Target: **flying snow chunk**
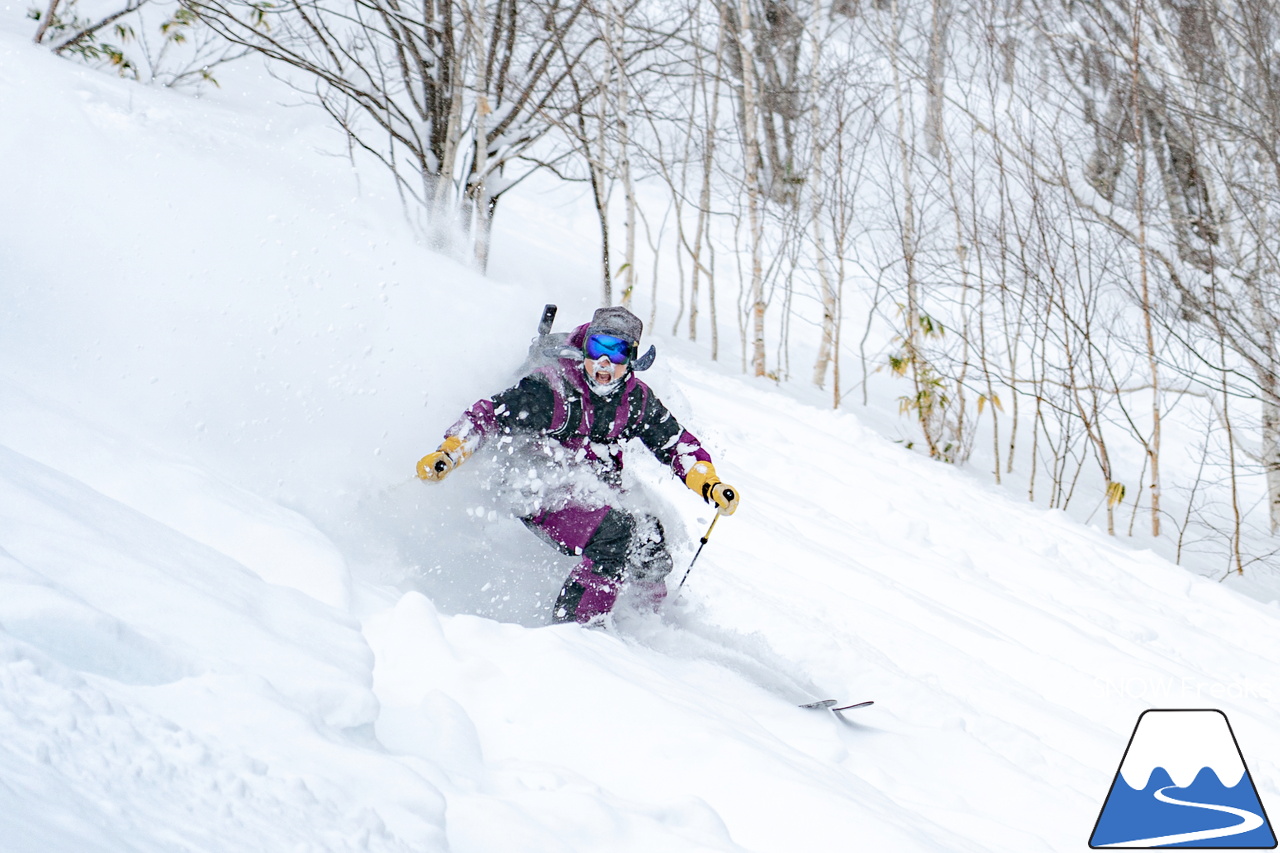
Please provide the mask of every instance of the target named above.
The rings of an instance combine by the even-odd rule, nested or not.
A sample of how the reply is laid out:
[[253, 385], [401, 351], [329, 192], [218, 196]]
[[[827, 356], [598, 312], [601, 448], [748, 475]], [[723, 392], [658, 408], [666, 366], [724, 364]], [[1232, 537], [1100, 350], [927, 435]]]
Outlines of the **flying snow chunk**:
[[1227, 718], [1218, 710], [1147, 710], [1139, 718], [1090, 839], [1090, 848], [1155, 848], [1170, 847], [1254, 849], [1274, 849], [1278, 844]]

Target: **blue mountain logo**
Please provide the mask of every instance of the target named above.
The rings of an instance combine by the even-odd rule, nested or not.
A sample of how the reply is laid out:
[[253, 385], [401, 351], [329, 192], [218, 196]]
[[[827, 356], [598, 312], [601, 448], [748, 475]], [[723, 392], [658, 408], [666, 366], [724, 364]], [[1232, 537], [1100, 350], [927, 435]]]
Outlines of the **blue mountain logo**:
[[1139, 718], [1090, 839], [1090, 848], [1198, 848], [1275, 849], [1278, 844], [1227, 718], [1218, 710], [1147, 710]]

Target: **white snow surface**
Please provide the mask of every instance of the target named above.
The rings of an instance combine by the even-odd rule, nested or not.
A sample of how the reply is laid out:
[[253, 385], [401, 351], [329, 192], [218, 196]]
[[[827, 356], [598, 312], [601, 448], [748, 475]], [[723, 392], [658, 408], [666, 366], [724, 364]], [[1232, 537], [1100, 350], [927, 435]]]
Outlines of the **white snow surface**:
[[[0, 29], [0, 287], [0, 848], [9, 853], [115, 851], [1010, 851], [1083, 850], [1138, 714], [1150, 707], [1221, 708], [1229, 717], [1265, 804], [1280, 812], [1279, 611], [995, 489], [880, 436], [858, 409], [832, 412], [803, 390], [745, 378], [693, 345], [654, 335], [660, 359], [645, 379], [714, 454], [721, 475], [743, 494], [739, 513], [719, 522], [680, 599], [663, 618], [624, 613], [606, 630], [546, 625], [549, 604], [572, 561], [552, 553], [494, 505], [478, 461], [437, 486], [417, 482], [412, 467], [467, 404], [509, 383], [544, 302], [559, 302], [564, 329], [594, 308], [595, 233], [564, 195], [521, 186], [502, 202], [489, 279], [419, 246], [372, 169], [355, 174], [322, 120], [247, 66], [202, 98], [138, 86], [57, 59], [30, 44], [30, 23], [9, 6]], [[711, 517], [702, 503], [633, 447], [635, 485], [662, 514], [675, 545], [678, 581]], [[795, 703], [824, 696], [877, 703], [843, 720]]]

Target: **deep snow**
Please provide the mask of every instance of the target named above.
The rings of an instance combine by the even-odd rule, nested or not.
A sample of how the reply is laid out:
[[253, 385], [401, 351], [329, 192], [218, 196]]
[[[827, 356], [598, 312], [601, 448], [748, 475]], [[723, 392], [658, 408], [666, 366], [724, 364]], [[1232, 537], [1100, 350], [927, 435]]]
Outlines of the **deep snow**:
[[[740, 513], [721, 522], [666, 619], [623, 614], [611, 631], [545, 625], [548, 604], [569, 566], [492, 506], [479, 464], [431, 487], [412, 478], [413, 464], [467, 404], [509, 382], [544, 301], [560, 303], [563, 329], [593, 308], [594, 237], [560, 195], [523, 191], [504, 200], [489, 280], [418, 246], [373, 173], [356, 176], [315, 114], [279, 108], [271, 82], [245, 69], [202, 99], [131, 85], [46, 55], [10, 8], [0, 38], [0, 186], [0, 286], [0, 849], [7, 851], [756, 850], [1083, 851], [1137, 716], [1148, 707], [1219, 707], [1229, 716], [1264, 804], [1280, 813], [1277, 606], [1258, 603], [1051, 512], [1026, 505], [884, 438], [855, 412], [817, 409], [805, 393], [741, 377], [694, 346], [657, 336], [659, 363], [645, 378], [712, 451], [722, 475], [743, 493]], [[680, 575], [710, 518], [704, 506], [651, 462], [632, 467], [674, 534]], [[812, 694], [877, 702], [846, 721], [794, 706]]]

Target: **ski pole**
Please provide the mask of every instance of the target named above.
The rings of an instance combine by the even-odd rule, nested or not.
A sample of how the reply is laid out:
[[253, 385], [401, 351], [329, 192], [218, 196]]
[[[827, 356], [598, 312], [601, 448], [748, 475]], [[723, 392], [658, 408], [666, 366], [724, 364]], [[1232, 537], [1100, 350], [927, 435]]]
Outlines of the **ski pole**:
[[717, 523], [721, 514], [718, 510], [706, 532], [700, 539], [700, 544], [676, 591], [678, 594], [683, 587], [698, 557], [707, 543], [712, 531]]

